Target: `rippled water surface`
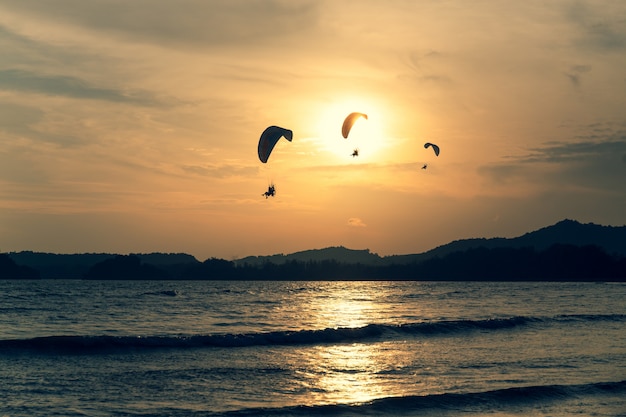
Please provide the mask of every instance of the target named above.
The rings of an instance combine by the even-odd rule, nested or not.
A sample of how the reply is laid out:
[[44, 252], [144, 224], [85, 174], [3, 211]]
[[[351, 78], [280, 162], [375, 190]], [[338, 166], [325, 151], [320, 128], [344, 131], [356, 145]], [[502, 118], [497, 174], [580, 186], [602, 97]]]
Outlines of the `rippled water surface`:
[[468, 415], [624, 415], [626, 392], [626, 284], [377, 282], [73, 281], [44, 280], [40, 281], [0, 281], [0, 390], [8, 395], [0, 405], [1, 416], [88, 415], [158, 415], [167, 416], [210, 415], [455, 415], [460, 411]]

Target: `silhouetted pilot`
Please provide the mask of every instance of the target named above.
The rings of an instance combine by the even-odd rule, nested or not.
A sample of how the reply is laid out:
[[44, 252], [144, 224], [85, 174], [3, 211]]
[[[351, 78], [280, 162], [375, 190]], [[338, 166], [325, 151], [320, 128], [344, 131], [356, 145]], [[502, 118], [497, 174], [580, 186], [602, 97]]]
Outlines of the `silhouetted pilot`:
[[359, 155], [359, 151], [358, 149], [354, 149], [354, 150], [351, 156], [354, 157]]
[[261, 195], [264, 195], [266, 199], [270, 196], [274, 197], [276, 193], [275, 189], [275, 187], [273, 184], [269, 186], [267, 191]]

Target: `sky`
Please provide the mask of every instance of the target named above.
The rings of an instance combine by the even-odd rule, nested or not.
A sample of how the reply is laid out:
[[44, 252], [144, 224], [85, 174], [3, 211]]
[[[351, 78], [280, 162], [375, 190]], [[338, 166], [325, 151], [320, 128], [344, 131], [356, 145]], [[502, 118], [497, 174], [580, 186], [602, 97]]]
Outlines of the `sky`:
[[[622, 0], [489, 1], [375, 0], [0, 0], [0, 250], [63, 253], [189, 253], [201, 261], [211, 257], [232, 259], [338, 246], [369, 250], [380, 255], [420, 253], [457, 239], [480, 237], [514, 237], [567, 219], [617, 226], [626, 225], [626, 3]], [[256, 155], [260, 133], [273, 124], [293, 131], [293, 141], [280, 140], [265, 165]], [[358, 120], [346, 140], [341, 135], [342, 120], [352, 111], [369, 115]], [[273, 182], [277, 196], [266, 199], [262, 195]], [[438, 157], [425, 143], [436, 143], [442, 151]]]

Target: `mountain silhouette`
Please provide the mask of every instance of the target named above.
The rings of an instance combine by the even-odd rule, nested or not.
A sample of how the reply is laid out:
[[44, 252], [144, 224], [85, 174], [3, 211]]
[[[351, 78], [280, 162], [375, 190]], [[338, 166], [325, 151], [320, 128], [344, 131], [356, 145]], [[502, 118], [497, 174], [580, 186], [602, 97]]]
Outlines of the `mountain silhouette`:
[[591, 223], [583, 224], [574, 220], [565, 219], [553, 225], [536, 230], [514, 238], [477, 238], [457, 240], [420, 254], [402, 255], [393, 255], [384, 258], [385, 264], [401, 264], [421, 262], [431, 258], [442, 257], [455, 252], [466, 251], [471, 249], [484, 248], [490, 249], [501, 248], [530, 248], [541, 251], [558, 244], [563, 244], [577, 246], [586, 246], [591, 245], [601, 248], [610, 255], [621, 256], [626, 256], [626, 226], [604, 226]]
[[19, 265], [7, 254], [1, 253], [0, 256], [0, 279], [39, 279], [40, 275], [38, 271], [34, 269], [27, 266]]
[[239, 259], [234, 261], [236, 265], [262, 265], [266, 263], [281, 264], [292, 261], [308, 262], [335, 261], [342, 263], [368, 265], [372, 266], [398, 264], [410, 264], [424, 261], [431, 258], [442, 257], [452, 253], [480, 248], [494, 249], [499, 248], [530, 248], [541, 251], [557, 244], [580, 246], [594, 245], [601, 248], [609, 254], [617, 256], [626, 256], [626, 226], [619, 227], [598, 225], [593, 223], [584, 224], [574, 220], [566, 219], [555, 224], [512, 238], [475, 238], [456, 240], [449, 243], [419, 254], [393, 255], [381, 257], [367, 249], [361, 250], [349, 249], [342, 246], [302, 251], [289, 254], [280, 254], [265, 256], [252, 256]]
[[237, 265], [243, 265], [258, 266], [266, 263], [281, 264], [294, 261], [303, 262], [335, 261], [350, 264], [377, 265], [382, 264], [382, 258], [368, 249], [361, 250], [349, 249], [342, 246], [301, 251], [286, 255], [280, 254], [265, 256], [251, 256], [233, 261]]
[[2, 254], [0, 265], [0, 278], [86, 279], [206, 279], [329, 280], [372, 279], [396, 280], [400, 279], [425, 280], [458, 279], [521, 280], [526, 279], [579, 280], [626, 279], [626, 226], [605, 226], [566, 219], [555, 224], [512, 238], [478, 238], [457, 240], [419, 254], [381, 256], [366, 249], [350, 249], [340, 246], [267, 256], [251, 256], [231, 261], [213, 258], [200, 262], [192, 255], [159, 253], [122, 255], [110, 254], [60, 254], [25, 252]]

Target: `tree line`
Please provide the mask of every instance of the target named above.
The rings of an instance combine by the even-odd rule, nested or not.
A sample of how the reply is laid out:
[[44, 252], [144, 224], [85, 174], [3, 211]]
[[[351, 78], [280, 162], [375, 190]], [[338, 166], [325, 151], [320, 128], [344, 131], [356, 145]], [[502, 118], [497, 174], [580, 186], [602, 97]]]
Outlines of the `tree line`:
[[[80, 278], [94, 280], [336, 280], [384, 280], [457, 281], [626, 281], [626, 257], [609, 254], [601, 248], [593, 245], [583, 246], [556, 244], [545, 250], [536, 250], [532, 248], [489, 248], [481, 247], [460, 251], [414, 263], [383, 265], [369, 265], [357, 263], [346, 263], [335, 260], [305, 261], [290, 261], [279, 264], [268, 262], [261, 265], [242, 264], [238, 265], [231, 261], [217, 258], [210, 258], [203, 262], [185, 263], [156, 266], [142, 261], [137, 255], [120, 255], [95, 263]], [[0, 253], [0, 279], [35, 279], [39, 277], [38, 270], [25, 266], [16, 265], [8, 255]]]

